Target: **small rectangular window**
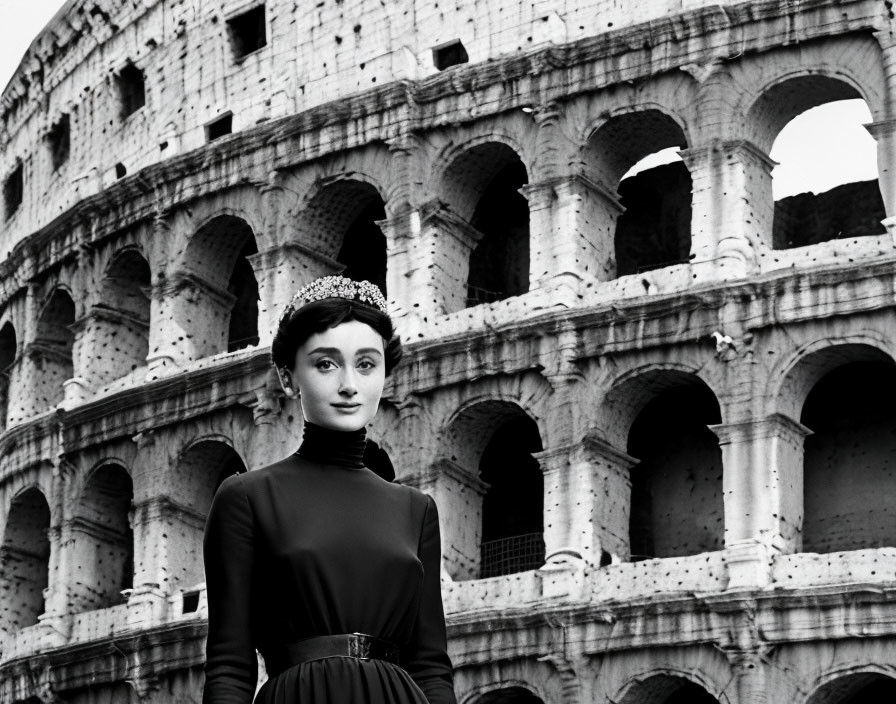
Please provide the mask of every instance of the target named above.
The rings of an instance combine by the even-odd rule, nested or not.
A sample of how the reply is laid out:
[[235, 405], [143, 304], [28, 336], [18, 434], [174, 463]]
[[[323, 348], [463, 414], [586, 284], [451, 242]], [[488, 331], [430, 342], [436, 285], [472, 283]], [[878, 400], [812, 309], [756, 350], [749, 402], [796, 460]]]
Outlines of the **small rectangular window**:
[[210, 142], [232, 133], [232, 113], [227, 113], [214, 121], [206, 125], [206, 142]]
[[23, 166], [20, 161], [14, 170], [6, 179], [4, 183], [4, 192], [5, 212], [7, 218], [11, 217], [21, 204], [23, 199], [24, 181], [23, 170]]
[[433, 61], [436, 68], [441, 71], [453, 66], [469, 62], [469, 58], [465, 48], [460, 40], [454, 40], [432, 48]]
[[70, 151], [70, 122], [69, 115], [66, 114], [53, 126], [48, 135], [49, 145], [51, 155], [53, 170], [57, 170], [68, 160]]
[[145, 105], [145, 81], [143, 72], [132, 64], [128, 64], [117, 76], [122, 118], [129, 116]]
[[239, 59], [267, 45], [265, 13], [265, 5], [262, 4], [227, 20], [229, 34], [235, 57]]
[[199, 591], [190, 591], [182, 593], [182, 613], [184, 614], [197, 612], [199, 605], [199, 599], [200, 595]]

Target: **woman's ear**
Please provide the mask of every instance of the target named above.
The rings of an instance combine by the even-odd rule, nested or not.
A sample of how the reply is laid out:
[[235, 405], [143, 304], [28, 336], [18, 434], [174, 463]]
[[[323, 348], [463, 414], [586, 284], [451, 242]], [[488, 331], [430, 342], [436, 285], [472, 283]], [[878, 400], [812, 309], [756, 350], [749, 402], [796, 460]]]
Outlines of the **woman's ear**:
[[291, 373], [286, 367], [278, 367], [277, 370], [278, 376], [285, 395], [290, 398], [294, 398], [298, 396], [297, 389], [294, 387]]

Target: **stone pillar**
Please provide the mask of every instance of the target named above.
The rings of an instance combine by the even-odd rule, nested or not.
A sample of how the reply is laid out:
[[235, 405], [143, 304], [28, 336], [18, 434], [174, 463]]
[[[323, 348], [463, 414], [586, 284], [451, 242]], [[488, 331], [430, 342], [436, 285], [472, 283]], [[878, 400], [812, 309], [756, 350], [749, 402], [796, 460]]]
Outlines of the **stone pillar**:
[[344, 266], [338, 262], [297, 242], [292, 241], [247, 257], [258, 282], [260, 299], [258, 324], [259, 332], [259, 345], [263, 346], [272, 343], [274, 329], [285, 306], [299, 289], [316, 278], [343, 271]]
[[424, 471], [401, 478], [401, 482], [419, 489], [434, 498], [439, 510], [443, 563], [443, 567], [454, 580], [460, 581], [478, 578], [480, 571], [480, 552], [482, 521], [482, 499], [489, 485], [448, 459], [442, 459], [431, 465]]
[[5, 370], [4, 374], [7, 379], [6, 394], [6, 427], [8, 428], [20, 422], [34, 413], [34, 397], [29, 388], [30, 379], [35, 373], [34, 366], [28, 355], [22, 354]]
[[147, 380], [154, 379], [177, 370], [194, 360], [226, 351], [229, 316], [236, 298], [226, 291], [217, 288], [190, 272], [180, 272], [153, 286], [151, 298], [151, 320]]
[[432, 315], [442, 315], [466, 308], [467, 287], [471, 253], [482, 235], [467, 223], [437, 203], [429, 203], [419, 214], [419, 236], [409, 239], [408, 256], [414, 267], [406, 273], [412, 284], [410, 300], [420, 304], [421, 310], [416, 314], [425, 317]]
[[629, 547], [629, 511], [631, 487], [629, 473], [636, 460], [596, 437], [588, 436], [579, 444], [550, 449], [533, 455], [540, 462], [545, 478], [545, 494], [544, 536], [547, 562], [572, 559], [580, 560], [589, 567], [595, 567], [608, 560], [619, 561], [627, 559]]
[[725, 651], [736, 678], [737, 696], [737, 704], [765, 704], [769, 701], [768, 694], [768, 684], [766, 667], [762, 659], [763, 651], [761, 647], [754, 649], [742, 650], [738, 649]]
[[534, 286], [549, 287], [562, 283], [578, 291], [583, 283], [610, 280], [616, 277], [615, 248], [615, 234], [618, 218], [624, 210], [617, 196], [582, 175], [571, 175], [525, 186], [520, 190], [530, 202], [530, 280]]
[[149, 325], [148, 321], [125, 311], [118, 310], [106, 305], [98, 305], [91, 308], [88, 314], [74, 323], [75, 336], [73, 350], [75, 378], [82, 378], [87, 389], [95, 391], [129, 374], [137, 367], [145, 365]]
[[763, 586], [754, 581], [768, 579], [765, 563], [770, 552], [795, 553], [801, 549], [801, 531], [803, 515], [803, 443], [810, 430], [784, 415], [775, 414], [761, 420], [709, 426], [719, 438], [723, 460], [723, 480], [726, 552], [730, 554], [729, 589], [738, 586]]
[[[872, 122], [865, 126], [877, 143], [877, 159], [879, 178], [879, 185], [885, 208], [886, 218], [882, 221], [896, 246], [896, 118]], [[896, 85], [888, 90], [896, 91]]]
[[694, 269], [710, 268], [719, 277], [743, 277], [757, 268], [761, 251], [772, 248], [774, 208], [771, 171], [775, 164], [764, 152], [750, 142], [742, 140], [728, 141], [717, 140], [710, 144], [680, 151], [681, 155], [690, 172], [692, 180], [692, 235], [691, 258]]

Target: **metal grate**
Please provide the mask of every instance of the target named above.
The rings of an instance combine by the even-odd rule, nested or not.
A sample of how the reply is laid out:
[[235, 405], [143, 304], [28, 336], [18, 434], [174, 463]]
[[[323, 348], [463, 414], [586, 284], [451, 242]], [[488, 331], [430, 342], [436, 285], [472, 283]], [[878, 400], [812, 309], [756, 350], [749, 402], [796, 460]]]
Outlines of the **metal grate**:
[[544, 564], [545, 552], [543, 533], [539, 532], [514, 536], [481, 543], [481, 578], [485, 578], [516, 573], [539, 568]]
[[505, 292], [497, 291], [493, 291], [472, 285], [468, 285], [467, 289], [466, 306], [469, 307], [484, 303], [490, 303], [502, 300], [508, 296]]

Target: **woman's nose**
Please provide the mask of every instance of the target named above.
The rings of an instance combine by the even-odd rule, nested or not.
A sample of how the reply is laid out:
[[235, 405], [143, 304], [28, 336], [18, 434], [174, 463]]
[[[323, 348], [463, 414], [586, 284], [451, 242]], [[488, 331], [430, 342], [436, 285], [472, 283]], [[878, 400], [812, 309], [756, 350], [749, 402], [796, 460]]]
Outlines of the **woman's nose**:
[[349, 367], [345, 367], [341, 376], [340, 382], [339, 393], [346, 395], [353, 395], [357, 393], [357, 385], [354, 370]]

